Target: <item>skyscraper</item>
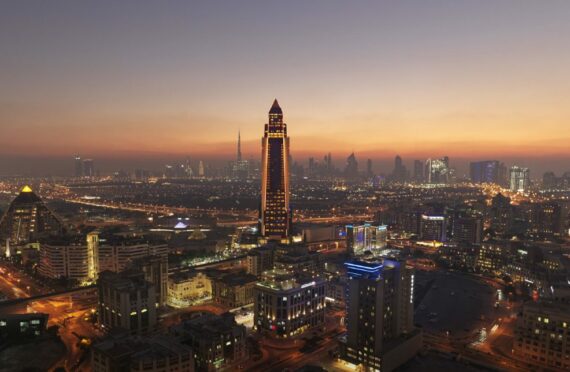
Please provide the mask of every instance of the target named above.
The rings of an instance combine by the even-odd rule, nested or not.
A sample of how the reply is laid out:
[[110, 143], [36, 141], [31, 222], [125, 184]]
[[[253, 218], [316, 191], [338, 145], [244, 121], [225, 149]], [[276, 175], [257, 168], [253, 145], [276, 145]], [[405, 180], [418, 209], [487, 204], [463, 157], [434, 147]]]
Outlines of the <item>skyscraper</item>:
[[470, 163], [470, 178], [473, 183], [499, 183], [499, 161], [490, 161], [484, 161], [474, 162]]
[[287, 134], [287, 127], [283, 120], [283, 113], [276, 99], [275, 99], [270, 109], [268, 122], [265, 126], [262, 142], [262, 173], [260, 219], [260, 234], [269, 240], [285, 240], [291, 235], [291, 216], [289, 204], [290, 198], [289, 165], [289, 138]]
[[78, 177], [82, 177], [83, 173], [83, 168], [82, 161], [80, 156], [75, 156], [74, 159], [74, 176], [80, 178]]
[[512, 166], [510, 169], [510, 190], [513, 192], [518, 192], [523, 193], [528, 192], [530, 186], [529, 169], [517, 166]]
[[345, 171], [345, 176], [349, 179], [354, 179], [358, 177], [358, 163], [355, 156], [354, 152], [353, 152], [347, 157], [347, 161]]
[[433, 184], [444, 184], [449, 182], [450, 174], [449, 159], [446, 155], [445, 157], [438, 159], [428, 159], [426, 162], [425, 177], [428, 183]]
[[83, 162], [83, 176], [88, 177], [94, 177], [95, 175], [94, 163], [93, 159], [84, 159]]
[[422, 183], [424, 180], [424, 166], [422, 161], [420, 160], [415, 160], [414, 163], [414, 181], [418, 183]]

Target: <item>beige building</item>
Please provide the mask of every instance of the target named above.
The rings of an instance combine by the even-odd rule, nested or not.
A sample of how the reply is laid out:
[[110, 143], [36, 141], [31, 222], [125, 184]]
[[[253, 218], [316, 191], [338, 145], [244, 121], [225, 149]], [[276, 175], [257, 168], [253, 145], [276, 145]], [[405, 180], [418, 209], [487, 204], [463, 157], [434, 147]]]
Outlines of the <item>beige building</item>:
[[215, 303], [231, 309], [241, 307], [253, 303], [254, 288], [258, 278], [253, 275], [239, 272], [237, 273], [227, 273], [219, 277], [212, 279], [212, 296]]
[[174, 307], [186, 307], [191, 305], [194, 303], [211, 298], [212, 292], [212, 284], [210, 278], [200, 271], [191, 271], [186, 273], [178, 273], [170, 276], [168, 280], [168, 288], [167, 305]]
[[547, 367], [559, 370], [566, 370], [570, 369], [570, 344], [569, 340], [570, 328], [570, 303], [566, 303], [553, 301], [542, 301], [540, 302], [532, 302], [526, 303], [523, 307], [522, 315], [518, 317], [515, 333], [515, 338], [513, 349], [516, 356], [528, 359]]

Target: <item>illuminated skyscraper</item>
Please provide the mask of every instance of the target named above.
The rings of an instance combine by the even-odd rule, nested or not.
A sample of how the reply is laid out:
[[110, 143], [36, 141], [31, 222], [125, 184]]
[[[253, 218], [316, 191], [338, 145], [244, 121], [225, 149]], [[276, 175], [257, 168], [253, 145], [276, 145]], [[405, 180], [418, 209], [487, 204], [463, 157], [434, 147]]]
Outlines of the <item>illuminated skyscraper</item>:
[[529, 173], [529, 169], [516, 166], [512, 166], [510, 169], [510, 191], [515, 192], [524, 193], [529, 191], [530, 183]]
[[283, 113], [278, 103], [275, 99], [269, 111], [269, 121], [265, 125], [264, 136], [262, 140], [262, 174], [260, 220], [260, 229], [261, 235], [269, 240], [285, 240], [291, 235], [291, 216], [289, 207], [290, 195], [289, 170], [289, 139], [287, 135], [287, 127], [283, 120]]

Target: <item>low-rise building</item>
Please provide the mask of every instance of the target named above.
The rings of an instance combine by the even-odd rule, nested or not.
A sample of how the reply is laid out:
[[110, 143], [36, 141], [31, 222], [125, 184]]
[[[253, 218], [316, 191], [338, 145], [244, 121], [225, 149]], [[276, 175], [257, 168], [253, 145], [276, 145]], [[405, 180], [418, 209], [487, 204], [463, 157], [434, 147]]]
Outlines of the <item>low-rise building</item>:
[[8, 342], [16, 342], [29, 340], [43, 335], [47, 327], [48, 319], [49, 315], [42, 313], [34, 313], [30, 314], [0, 314], [0, 346]]
[[178, 273], [171, 275], [168, 279], [168, 295], [167, 302], [169, 306], [176, 307], [184, 307], [189, 306], [196, 302], [207, 298], [211, 298], [212, 292], [212, 286], [210, 278], [204, 272], [192, 270], [188, 272]]
[[91, 355], [91, 367], [94, 372], [125, 371], [146, 371], [157, 372], [186, 371], [191, 372], [195, 370], [192, 349], [186, 345], [182, 344], [171, 336], [161, 335], [145, 338], [129, 336], [123, 333], [112, 335], [93, 345]]

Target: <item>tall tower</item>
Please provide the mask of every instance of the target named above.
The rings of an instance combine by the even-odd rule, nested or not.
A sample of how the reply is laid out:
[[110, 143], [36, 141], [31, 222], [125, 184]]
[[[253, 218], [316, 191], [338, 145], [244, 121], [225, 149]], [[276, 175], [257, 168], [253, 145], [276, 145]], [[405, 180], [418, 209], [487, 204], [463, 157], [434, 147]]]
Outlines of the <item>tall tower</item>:
[[241, 135], [240, 131], [238, 131], [238, 135], [237, 152], [237, 161], [238, 163], [242, 161], [241, 144]]
[[262, 139], [262, 174], [260, 220], [260, 229], [261, 235], [269, 240], [285, 240], [291, 235], [291, 216], [289, 207], [290, 193], [289, 170], [289, 138], [287, 134], [287, 127], [283, 120], [283, 113], [276, 99], [275, 99], [269, 111], [269, 122], [265, 124], [264, 135]]

